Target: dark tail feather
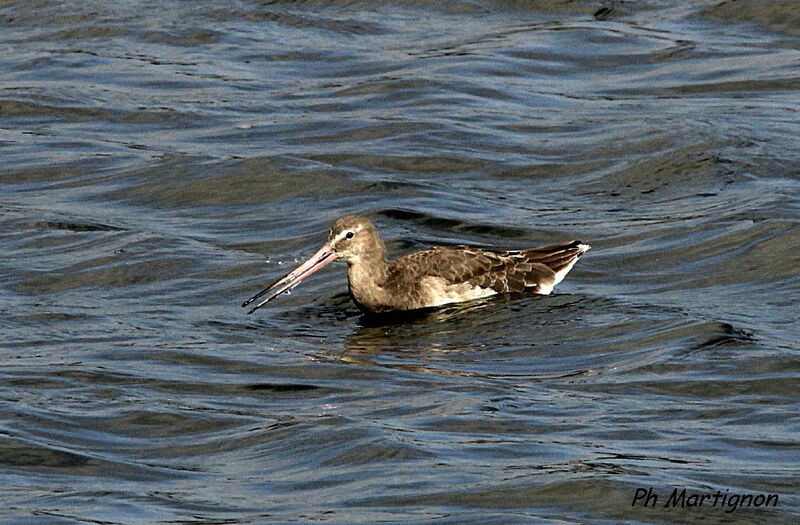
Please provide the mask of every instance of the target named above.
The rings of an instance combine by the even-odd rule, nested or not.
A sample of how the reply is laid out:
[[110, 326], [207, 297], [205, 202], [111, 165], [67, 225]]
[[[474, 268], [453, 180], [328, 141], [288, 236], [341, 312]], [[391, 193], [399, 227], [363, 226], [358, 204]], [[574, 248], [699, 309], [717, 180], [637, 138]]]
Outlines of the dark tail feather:
[[531, 263], [537, 263], [544, 264], [557, 273], [573, 265], [578, 258], [591, 247], [578, 240], [528, 249], [522, 252]]

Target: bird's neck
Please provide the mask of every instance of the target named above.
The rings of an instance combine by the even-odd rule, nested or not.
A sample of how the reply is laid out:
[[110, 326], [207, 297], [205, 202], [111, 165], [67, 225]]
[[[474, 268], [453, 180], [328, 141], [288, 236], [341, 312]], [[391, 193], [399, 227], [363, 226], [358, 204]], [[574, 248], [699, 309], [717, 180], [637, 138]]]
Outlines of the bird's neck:
[[388, 275], [388, 267], [384, 253], [365, 254], [354, 261], [348, 261], [348, 282], [351, 293], [358, 303], [369, 306], [387, 303], [390, 299], [388, 291], [385, 287]]

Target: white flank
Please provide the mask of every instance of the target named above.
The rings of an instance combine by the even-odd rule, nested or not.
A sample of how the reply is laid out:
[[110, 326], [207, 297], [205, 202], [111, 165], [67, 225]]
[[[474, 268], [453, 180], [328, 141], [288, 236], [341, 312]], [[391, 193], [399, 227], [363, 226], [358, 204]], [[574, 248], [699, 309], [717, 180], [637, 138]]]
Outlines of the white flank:
[[428, 306], [439, 306], [456, 302], [466, 301], [491, 296], [497, 293], [493, 289], [474, 286], [468, 283], [450, 284], [444, 279], [437, 277], [427, 276], [420, 281], [427, 291], [431, 302]]

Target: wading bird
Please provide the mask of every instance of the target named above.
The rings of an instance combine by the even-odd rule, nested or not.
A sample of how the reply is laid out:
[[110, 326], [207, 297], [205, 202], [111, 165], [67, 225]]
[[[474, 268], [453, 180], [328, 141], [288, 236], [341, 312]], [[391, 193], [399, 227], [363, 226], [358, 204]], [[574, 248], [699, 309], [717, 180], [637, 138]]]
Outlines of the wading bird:
[[331, 227], [327, 240], [317, 252], [295, 269], [243, 303], [243, 308], [260, 299], [247, 313], [251, 313], [279, 295], [292, 289], [304, 279], [337, 259], [347, 263], [349, 291], [356, 304], [363, 310], [376, 313], [419, 309], [482, 298], [502, 293], [519, 292], [549, 294], [572, 268], [578, 258], [591, 247], [578, 241], [573, 241], [521, 250], [501, 251], [465, 246], [437, 247], [407, 255], [387, 264], [387, 251], [378, 230], [368, 218], [349, 214], [336, 220]]

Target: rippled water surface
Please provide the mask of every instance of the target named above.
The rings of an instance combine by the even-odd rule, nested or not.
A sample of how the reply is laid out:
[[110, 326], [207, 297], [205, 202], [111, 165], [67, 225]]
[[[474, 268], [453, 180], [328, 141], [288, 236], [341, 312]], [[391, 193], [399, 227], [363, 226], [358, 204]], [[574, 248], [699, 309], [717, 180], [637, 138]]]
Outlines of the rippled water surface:
[[[793, 523], [800, 520], [800, 367], [798, 309], [800, 294], [800, 9], [795, 2], [636, 2], [522, 1], [276, 2], [7, 0], [0, 3], [0, 361], [0, 523], [228, 523], [315, 522], [560, 523]], [[444, 243], [518, 248], [578, 238], [594, 246], [552, 296], [501, 297], [410, 318], [363, 318], [348, 297], [344, 267], [332, 265], [250, 317], [238, 304], [319, 247], [333, 218], [350, 213], [366, 214], [378, 224], [393, 256]], [[674, 487], [699, 494], [777, 494], [775, 507], [663, 507]], [[637, 488], [650, 488], [661, 498], [655, 507], [632, 506]]]

